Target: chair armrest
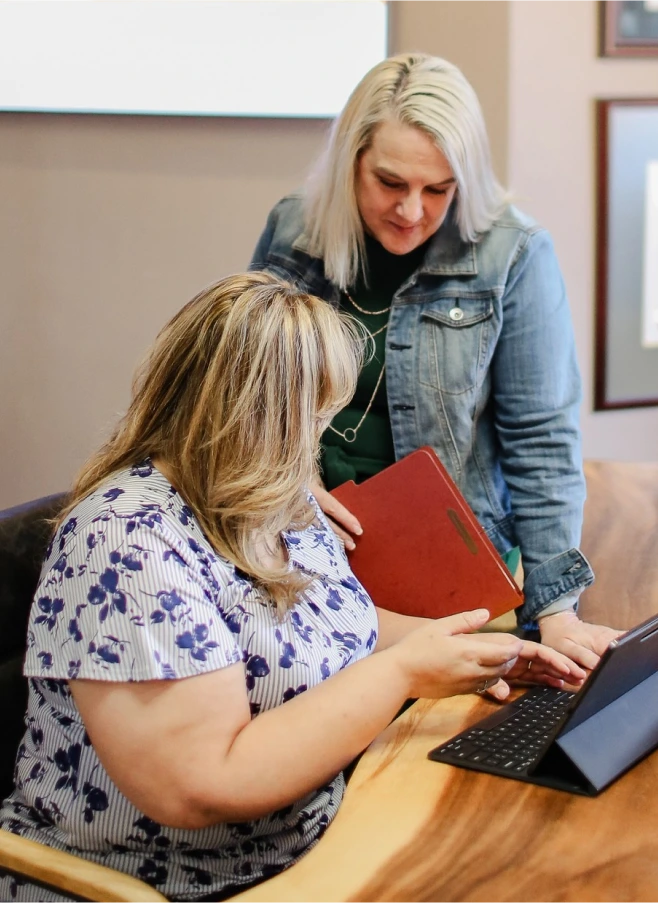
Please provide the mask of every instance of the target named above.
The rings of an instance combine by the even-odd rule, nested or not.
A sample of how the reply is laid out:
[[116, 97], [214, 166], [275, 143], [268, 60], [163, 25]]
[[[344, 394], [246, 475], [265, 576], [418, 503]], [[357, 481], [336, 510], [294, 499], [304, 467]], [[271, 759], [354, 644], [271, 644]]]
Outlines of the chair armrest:
[[53, 849], [0, 828], [0, 866], [10, 871], [62, 891], [68, 892], [91, 901], [117, 901], [121, 903], [150, 903], [167, 899], [148, 884], [123, 873], [89, 861], [69, 853]]

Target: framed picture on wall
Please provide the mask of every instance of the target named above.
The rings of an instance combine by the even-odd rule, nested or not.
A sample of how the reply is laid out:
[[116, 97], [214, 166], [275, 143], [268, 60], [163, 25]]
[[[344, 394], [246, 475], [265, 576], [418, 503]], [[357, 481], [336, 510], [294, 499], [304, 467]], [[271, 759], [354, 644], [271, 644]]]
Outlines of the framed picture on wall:
[[599, 6], [600, 56], [627, 57], [658, 56], [658, 0], [600, 0]]
[[597, 223], [596, 236], [597, 258], [595, 351], [595, 410], [658, 405], [658, 99], [647, 99], [599, 100], [597, 104]]

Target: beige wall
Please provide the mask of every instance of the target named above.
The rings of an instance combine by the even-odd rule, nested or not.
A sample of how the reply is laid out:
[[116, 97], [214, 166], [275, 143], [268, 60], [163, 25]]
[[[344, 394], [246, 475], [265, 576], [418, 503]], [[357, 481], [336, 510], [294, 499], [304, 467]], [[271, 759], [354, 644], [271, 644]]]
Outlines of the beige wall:
[[244, 269], [271, 204], [299, 183], [327, 128], [327, 122], [0, 114], [0, 386], [0, 507], [66, 487], [88, 453], [97, 445], [126, 404], [133, 369], [157, 331], [176, 310], [199, 289], [222, 275]]
[[[132, 370], [158, 328], [196, 290], [222, 275], [244, 267], [272, 202], [299, 183], [321, 144], [326, 122], [0, 114], [0, 507], [65, 487], [86, 455], [101, 440], [127, 401]], [[391, 49], [417, 49], [445, 55], [463, 68], [480, 95], [490, 130], [497, 172], [522, 195], [522, 205], [552, 229], [571, 297], [587, 394], [583, 417], [587, 455], [658, 460], [658, 410], [590, 414], [593, 300], [593, 142], [591, 98], [599, 94], [658, 94], [658, 63], [595, 59], [595, 2], [457, 1], [395, 3]]]
[[556, 2], [552, 0], [519, 0], [510, 4], [509, 131], [508, 182], [518, 196], [518, 204], [538, 219], [553, 235], [571, 302], [584, 387], [582, 422], [585, 457], [625, 460], [658, 460], [658, 407], [617, 411], [593, 412], [593, 365], [595, 234], [595, 138], [594, 99], [614, 97], [658, 97], [658, 60], [608, 59], [597, 58], [597, 4], [593, 2]]

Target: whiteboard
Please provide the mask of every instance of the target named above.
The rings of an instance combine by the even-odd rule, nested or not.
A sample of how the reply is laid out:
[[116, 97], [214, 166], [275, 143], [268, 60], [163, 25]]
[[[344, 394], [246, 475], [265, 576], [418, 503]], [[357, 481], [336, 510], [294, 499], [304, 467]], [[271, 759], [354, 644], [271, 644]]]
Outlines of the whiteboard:
[[337, 115], [360, 78], [387, 54], [387, 4], [381, 0], [141, 0], [0, 0], [0, 110], [98, 113], [236, 116], [327, 117]]

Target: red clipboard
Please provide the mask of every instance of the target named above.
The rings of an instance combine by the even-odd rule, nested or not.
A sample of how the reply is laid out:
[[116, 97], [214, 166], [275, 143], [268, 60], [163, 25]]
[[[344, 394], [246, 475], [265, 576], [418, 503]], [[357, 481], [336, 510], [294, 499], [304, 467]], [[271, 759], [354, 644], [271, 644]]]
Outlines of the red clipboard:
[[330, 493], [358, 518], [363, 528], [363, 536], [355, 537], [356, 549], [347, 553], [352, 569], [377, 606], [407, 615], [438, 618], [475, 608], [487, 608], [494, 618], [522, 604], [523, 594], [483, 529], [432, 448], [423, 447], [358, 485], [349, 480]]

